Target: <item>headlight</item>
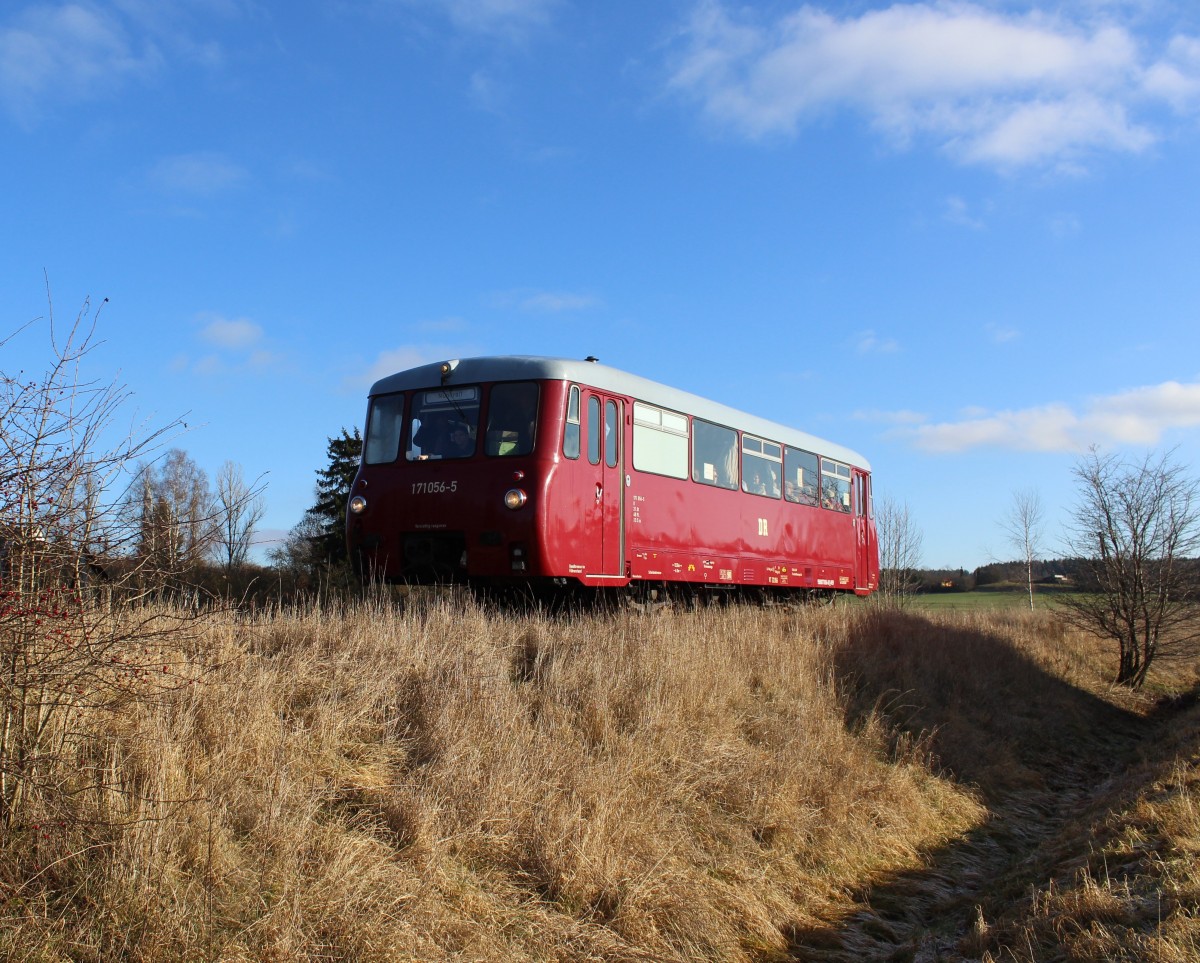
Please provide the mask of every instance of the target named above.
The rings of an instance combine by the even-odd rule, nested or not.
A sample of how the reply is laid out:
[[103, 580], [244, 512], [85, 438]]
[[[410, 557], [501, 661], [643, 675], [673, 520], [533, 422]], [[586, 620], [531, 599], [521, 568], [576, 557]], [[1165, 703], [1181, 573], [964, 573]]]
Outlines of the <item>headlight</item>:
[[361, 514], [367, 509], [367, 502], [365, 498], [359, 494], [350, 499], [349, 504], [350, 513], [357, 515]]
[[523, 490], [514, 488], [507, 491], [504, 496], [504, 504], [510, 509], [515, 510], [524, 506], [527, 501], [527, 495]]

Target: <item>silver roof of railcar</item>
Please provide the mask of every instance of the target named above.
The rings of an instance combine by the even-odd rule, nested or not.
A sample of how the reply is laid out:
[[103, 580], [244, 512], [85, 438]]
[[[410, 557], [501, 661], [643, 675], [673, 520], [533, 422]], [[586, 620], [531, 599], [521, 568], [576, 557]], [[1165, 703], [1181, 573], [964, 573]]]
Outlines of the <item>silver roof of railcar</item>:
[[[454, 367], [444, 384], [448, 386], [497, 381], [528, 380], [557, 380], [577, 382], [738, 429], [798, 448], [819, 453], [869, 471], [869, 463], [862, 455], [846, 447], [808, 433], [597, 362], [532, 356], [490, 356], [451, 360]], [[440, 361], [390, 375], [376, 382], [370, 389], [371, 395], [443, 386]]]

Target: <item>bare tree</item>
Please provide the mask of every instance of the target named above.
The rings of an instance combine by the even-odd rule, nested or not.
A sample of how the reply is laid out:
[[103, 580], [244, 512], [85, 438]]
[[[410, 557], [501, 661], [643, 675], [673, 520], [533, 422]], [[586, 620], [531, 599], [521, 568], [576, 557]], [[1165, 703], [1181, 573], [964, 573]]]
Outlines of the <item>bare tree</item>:
[[1044, 512], [1040, 496], [1036, 490], [1027, 489], [1014, 492], [1010, 508], [1000, 521], [1011, 545], [1019, 551], [1025, 567], [1029, 606], [1032, 612], [1034, 608], [1034, 594], [1033, 565], [1040, 551], [1044, 518]]
[[1071, 622], [1117, 643], [1119, 659], [1115, 682], [1140, 688], [1155, 657], [1195, 642], [1200, 635], [1197, 554], [1200, 549], [1200, 485], [1186, 475], [1171, 453], [1132, 461], [1098, 453], [1094, 448], [1073, 470], [1080, 493], [1067, 538], [1070, 553], [1081, 558], [1079, 591], [1064, 597], [1063, 613]]
[[880, 555], [880, 578], [879, 595], [885, 602], [901, 604], [916, 591], [919, 584], [918, 570], [922, 553], [923, 535], [912, 517], [907, 503], [900, 503], [889, 496], [876, 502], [875, 518]]
[[255, 530], [265, 514], [266, 508], [261, 486], [255, 486], [246, 482], [241, 466], [227, 460], [219, 470], [216, 479], [217, 534], [214, 548], [227, 572], [246, 563]]

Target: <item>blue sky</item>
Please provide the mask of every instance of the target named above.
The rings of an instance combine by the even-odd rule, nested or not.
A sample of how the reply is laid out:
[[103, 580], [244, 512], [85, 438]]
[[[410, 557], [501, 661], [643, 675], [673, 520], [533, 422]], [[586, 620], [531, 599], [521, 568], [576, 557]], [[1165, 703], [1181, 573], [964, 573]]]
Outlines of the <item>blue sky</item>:
[[[1194, 467], [1200, 427], [1200, 7], [1171, 0], [940, 3], [509, 0], [81, 0], [0, 5], [0, 330], [47, 313], [46, 276], [60, 320], [106, 297], [92, 372], [128, 385], [138, 417], [185, 418], [191, 429], [176, 440], [212, 475], [226, 458], [268, 481], [266, 530], [287, 530], [310, 504], [327, 437], [362, 422], [366, 387], [378, 376], [427, 360], [495, 353], [587, 356], [837, 440], [871, 460], [878, 494], [906, 503], [923, 535], [925, 564], [968, 567], [1015, 555], [997, 524], [1019, 489], [1041, 493], [1050, 555], [1074, 494], [1070, 469], [1090, 444], [1134, 455], [1167, 448]], [[0, 350], [0, 369], [38, 368], [44, 342], [30, 332]]]

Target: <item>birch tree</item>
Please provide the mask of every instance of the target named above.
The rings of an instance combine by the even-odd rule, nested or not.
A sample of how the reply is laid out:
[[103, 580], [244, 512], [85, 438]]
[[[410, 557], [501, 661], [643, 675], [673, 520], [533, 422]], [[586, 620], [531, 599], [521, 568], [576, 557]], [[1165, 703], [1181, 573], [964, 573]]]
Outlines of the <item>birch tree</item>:
[[1040, 552], [1043, 533], [1044, 511], [1039, 493], [1032, 488], [1014, 492], [1010, 506], [1001, 523], [1011, 545], [1018, 550], [1024, 564], [1029, 606], [1032, 612], [1034, 608], [1034, 591], [1033, 566]]
[[906, 503], [901, 503], [890, 497], [885, 497], [876, 503], [875, 517], [880, 556], [880, 580], [879, 595], [884, 601], [894, 604], [901, 604], [914, 593], [919, 584], [918, 570], [920, 565], [924, 535], [917, 526]]

